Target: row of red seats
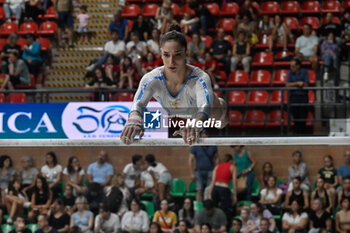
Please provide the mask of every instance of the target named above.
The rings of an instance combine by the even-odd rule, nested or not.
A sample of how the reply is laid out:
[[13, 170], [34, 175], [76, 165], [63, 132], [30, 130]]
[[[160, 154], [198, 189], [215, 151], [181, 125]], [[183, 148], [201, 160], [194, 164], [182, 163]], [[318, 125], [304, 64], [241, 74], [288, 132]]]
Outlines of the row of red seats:
[[[283, 112], [283, 118], [280, 110], [276, 110], [272, 111], [267, 114], [260, 110], [255, 110], [247, 111], [244, 117], [240, 111], [232, 110], [228, 112], [229, 126], [234, 127], [280, 127], [282, 124], [287, 127], [288, 121], [288, 116], [286, 111]], [[313, 116], [312, 112], [308, 112], [306, 126], [312, 126], [313, 120]], [[291, 122], [290, 126], [294, 126], [294, 122]]]
[[57, 30], [57, 24], [54, 22], [50, 21], [46, 21], [41, 24], [39, 29], [36, 22], [28, 22], [22, 23], [20, 28], [18, 30], [18, 26], [17, 23], [13, 22], [5, 22], [5, 23], [1, 25], [0, 32], [0, 36], [8, 36], [12, 33], [16, 33], [20, 35], [25, 35], [30, 33], [35, 35], [44, 36], [53, 36], [56, 34]]
[[[15, 89], [30, 89], [35, 88], [35, 78], [32, 74], [30, 75], [31, 81], [31, 82], [27, 84], [17, 84], [15, 85]], [[4, 80], [5, 76], [5, 74], [0, 74], [0, 79], [3, 80]], [[0, 84], [0, 88], [2, 85], [2, 81]]]
[[[46, 52], [47, 51], [50, 49], [51, 43], [49, 39], [40, 37], [39, 39], [38, 37], [36, 41], [40, 43], [42, 51]], [[19, 38], [17, 42], [18, 45], [22, 47], [20, 48], [23, 50], [25, 45], [27, 45], [27, 40], [24, 38]], [[1, 38], [0, 39], [0, 51], [1, 51], [4, 45], [7, 44], [7, 39]]]
[[5, 102], [5, 95], [2, 93], [0, 93], [0, 103], [26, 103], [26, 97], [25, 93], [11, 93], [7, 96], [7, 100]]
[[[39, 15], [38, 18], [44, 20], [56, 20], [56, 14], [53, 6], [52, 6], [48, 8], [46, 14], [42, 15]], [[1, 5], [0, 8], [0, 20], [6, 19], [5, 18], [5, 14], [4, 9]], [[15, 16], [13, 15], [11, 16], [15, 18]]]

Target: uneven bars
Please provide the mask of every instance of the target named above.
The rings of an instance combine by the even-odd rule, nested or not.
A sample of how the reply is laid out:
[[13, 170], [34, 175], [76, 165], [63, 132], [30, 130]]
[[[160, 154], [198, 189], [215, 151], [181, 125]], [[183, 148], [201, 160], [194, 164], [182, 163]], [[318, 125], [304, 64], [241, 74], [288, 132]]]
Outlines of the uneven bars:
[[[168, 146], [172, 147], [176, 146], [177, 147], [186, 146], [181, 138], [172, 138], [170, 139], [147, 139], [137, 140], [131, 145], [125, 145], [118, 139], [88, 139], [84, 140], [80, 139], [0, 139], [0, 147], [82, 147], [80, 146], [89, 147], [131, 147], [135, 146], [142, 147]], [[234, 138], [236, 137], [229, 138], [202, 138], [196, 145], [211, 145], [224, 146], [237, 145], [260, 146], [283, 146], [294, 145], [298, 146], [303, 145], [309, 145], [350, 146], [350, 137], [246, 137], [244, 138], [240, 137]]]

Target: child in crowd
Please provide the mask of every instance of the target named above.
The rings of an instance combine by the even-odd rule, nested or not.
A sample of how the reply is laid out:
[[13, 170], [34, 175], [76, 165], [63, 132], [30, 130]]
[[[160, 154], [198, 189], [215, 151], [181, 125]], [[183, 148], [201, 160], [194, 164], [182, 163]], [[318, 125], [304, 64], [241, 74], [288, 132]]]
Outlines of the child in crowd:
[[213, 87], [215, 90], [219, 89], [219, 86], [216, 81], [215, 73], [217, 69], [217, 62], [213, 57], [213, 56], [210, 52], [206, 52], [205, 55], [205, 62], [202, 68], [206, 73], [210, 76]]
[[79, 22], [78, 33], [80, 34], [80, 38], [79, 43], [89, 43], [88, 36], [89, 14], [88, 16], [87, 11], [87, 7], [86, 5], [82, 5], [80, 8], [80, 13], [77, 17]]
[[180, 24], [180, 25], [182, 29], [183, 33], [187, 34], [191, 32], [191, 29], [190, 24], [191, 26], [194, 22], [195, 18], [191, 18], [191, 16], [189, 12], [185, 12], [183, 16], [183, 19], [181, 19]]
[[338, 57], [339, 49], [337, 44], [334, 39], [334, 35], [332, 32], [328, 34], [327, 38], [328, 39], [324, 41], [321, 48], [322, 59], [324, 62], [324, 77], [323, 75], [324, 81], [327, 81], [328, 80], [328, 76], [329, 68], [332, 61], [333, 68], [336, 70], [338, 67]]

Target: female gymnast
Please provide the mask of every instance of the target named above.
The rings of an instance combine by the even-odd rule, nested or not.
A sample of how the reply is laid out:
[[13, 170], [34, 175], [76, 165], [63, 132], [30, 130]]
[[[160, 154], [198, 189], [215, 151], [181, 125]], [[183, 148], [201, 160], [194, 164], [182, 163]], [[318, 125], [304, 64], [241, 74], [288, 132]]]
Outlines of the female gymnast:
[[[144, 75], [140, 82], [138, 89], [135, 95], [129, 118], [120, 137], [121, 141], [125, 144], [129, 145], [134, 141], [134, 137], [138, 134], [141, 140], [143, 133], [143, 113], [150, 99], [154, 97], [169, 114], [180, 115], [189, 115], [197, 121], [204, 121], [210, 118], [221, 121], [221, 129], [227, 125], [227, 107], [226, 103], [222, 98], [218, 98], [213, 92], [209, 75], [199, 68], [186, 64], [186, 58], [187, 42], [178, 25], [171, 25], [169, 32], [163, 35], [160, 42], [162, 60], [164, 65], [155, 69]], [[199, 127], [186, 127], [174, 132], [173, 136], [181, 135], [186, 144], [191, 145], [197, 141], [203, 128]]]

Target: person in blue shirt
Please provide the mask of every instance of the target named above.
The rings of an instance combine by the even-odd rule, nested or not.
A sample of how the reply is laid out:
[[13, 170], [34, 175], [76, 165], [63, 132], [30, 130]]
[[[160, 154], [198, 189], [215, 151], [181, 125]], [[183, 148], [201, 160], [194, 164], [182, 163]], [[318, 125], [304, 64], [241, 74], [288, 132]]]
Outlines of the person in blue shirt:
[[103, 188], [104, 187], [110, 184], [114, 171], [112, 166], [111, 164], [107, 162], [107, 153], [105, 150], [101, 150], [98, 156], [98, 160], [95, 162], [89, 165], [87, 173], [87, 178], [89, 183], [95, 182], [100, 184]]
[[344, 153], [344, 164], [340, 165], [337, 172], [338, 176], [338, 183], [340, 184], [340, 188], [343, 184], [343, 182], [345, 178], [350, 176], [350, 151], [348, 148]]
[[39, 73], [43, 62], [41, 55], [41, 47], [40, 43], [35, 41], [35, 35], [33, 34], [27, 34], [26, 38], [27, 40], [27, 45], [24, 46], [24, 50], [22, 56], [23, 60], [25, 61], [28, 66], [30, 73], [34, 75], [36, 78]]
[[301, 89], [289, 91], [289, 103], [292, 104], [291, 111], [294, 120], [295, 126], [294, 134], [301, 134], [305, 133], [306, 127], [307, 110], [307, 106], [303, 105], [297, 105], [300, 104], [308, 104], [308, 90], [304, 90], [302, 87], [308, 86], [309, 79], [308, 77], [308, 73], [306, 69], [301, 69], [301, 61], [295, 58], [291, 61], [290, 70], [288, 74], [286, 86], [289, 87], [298, 87]]
[[122, 40], [127, 41], [128, 36], [129, 32], [128, 20], [123, 18], [122, 17], [122, 11], [119, 9], [115, 12], [114, 17], [114, 21], [111, 22], [109, 26], [109, 37], [111, 37], [111, 32], [116, 31], [118, 31], [119, 39]]

